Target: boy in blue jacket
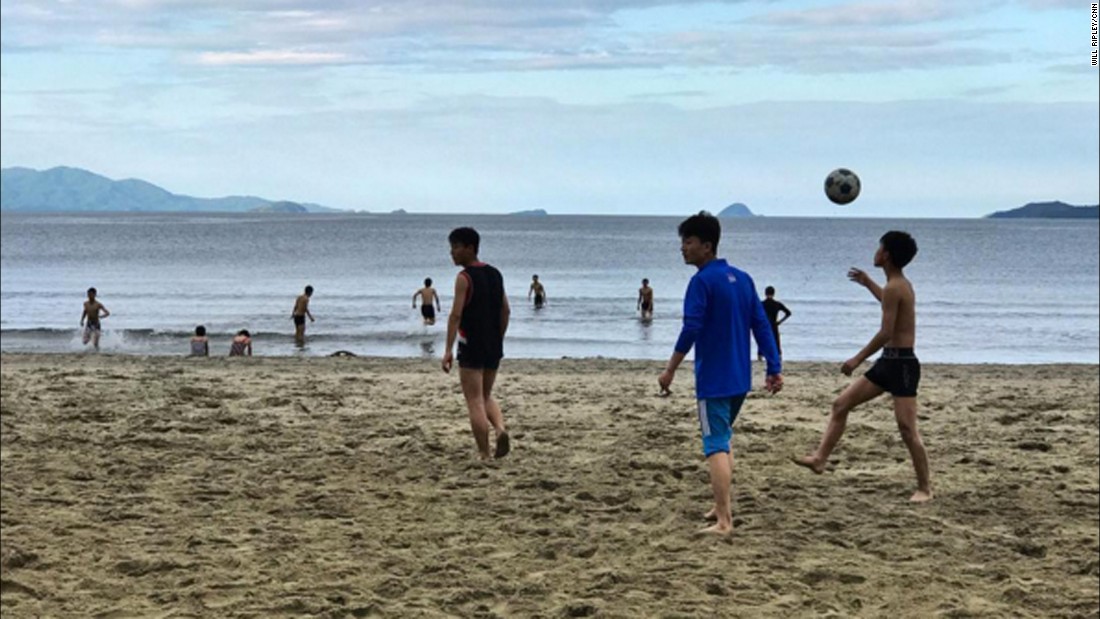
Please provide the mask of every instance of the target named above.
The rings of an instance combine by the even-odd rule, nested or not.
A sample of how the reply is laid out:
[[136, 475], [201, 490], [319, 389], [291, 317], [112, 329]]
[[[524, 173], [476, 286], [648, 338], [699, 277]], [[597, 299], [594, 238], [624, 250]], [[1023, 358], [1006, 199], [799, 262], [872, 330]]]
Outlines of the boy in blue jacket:
[[696, 394], [704, 454], [707, 460], [714, 499], [714, 508], [707, 516], [717, 518], [716, 524], [703, 529], [704, 533], [727, 535], [732, 531], [731, 496], [732, 457], [730, 451], [733, 424], [751, 387], [751, 356], [749, 337], [751, 332], [767, 362], [766, 390], [776, 394], [782, 387], [781, 363], [770, 325], [752, 279], [749, 275], [716, 256], [722, 229], [717, 218], [704, 211], [681, 222], [678, 231], [682, 243], [681, 250], [685, 263], [694, 265], [698, 270], [689, 283], [684, 302], [683, 327], [665, 371], [657, 378], [661, 389], [667, 393], [677, 369], [694, 345], [695, 352]]

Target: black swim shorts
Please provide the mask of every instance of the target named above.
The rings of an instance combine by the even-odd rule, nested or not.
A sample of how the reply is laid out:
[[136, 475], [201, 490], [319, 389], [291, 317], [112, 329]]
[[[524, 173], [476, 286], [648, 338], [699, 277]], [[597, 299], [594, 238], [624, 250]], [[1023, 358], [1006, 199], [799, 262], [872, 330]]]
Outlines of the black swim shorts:
[[881, 356], [864, 375], [871, 382], [896, 397], [916, 397], [921, 374], [920, 362], [915, 355], [912, 348], [884, 348]]
[[423, 318], [428, 319], [435, 319], [435, 309], [433, 305], [425, 304], [421, 306], [421, 313]]
[[458, 348], [458, 353], [457, 357], [460, 368], [471, 369], [496, 370], [500, 367], [501, 355], [472, 347], [459, 341]]
[[295, 326], [303, 326], [305, 323], [306, 315], [295, 315], [292, 317]]

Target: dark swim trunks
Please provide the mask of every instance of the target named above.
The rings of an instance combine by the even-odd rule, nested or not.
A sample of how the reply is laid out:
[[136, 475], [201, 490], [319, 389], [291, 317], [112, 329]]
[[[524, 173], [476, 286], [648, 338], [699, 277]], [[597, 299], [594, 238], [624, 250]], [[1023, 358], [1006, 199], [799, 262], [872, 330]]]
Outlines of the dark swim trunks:
[[535, 294], [534, 299], [534, 305], [537, 309], [543, 307], [545, 300], [544, 296], [541, 294]]
[[652, 310], [652, 305], [651, 303], [647, 301], [643, 301], [641, 305], [641, 308], [642, 312], [648, 312]]
[[303, 315], [292, 315], [293, 321], [295, 326], [304, 326], [306, 317], [303, 313]]
[[85, 330], [88, 331], [101, 331], [101, 323], [98, 321], [89, 321], [86, 323]]
[[501, 362], [501, 357], [494, 354], [489, 354], [484, 351], [476, 350], [465, 343], [460, 341], [458, 344], [458, 352], [457, 357], [460, 368], [488, 370], [498, 370]]
[[884, 348], [881, 356], [864, 375], [870, 381], [895, 397], [916, 397], [921, 374], [920, 362], [915, 355], [912, 348]]
[[421, 313], [423, 318], [428, 319], [435, 319], [435, 310], [434, 306], [425, 304], [426, 305], [421, 305]]

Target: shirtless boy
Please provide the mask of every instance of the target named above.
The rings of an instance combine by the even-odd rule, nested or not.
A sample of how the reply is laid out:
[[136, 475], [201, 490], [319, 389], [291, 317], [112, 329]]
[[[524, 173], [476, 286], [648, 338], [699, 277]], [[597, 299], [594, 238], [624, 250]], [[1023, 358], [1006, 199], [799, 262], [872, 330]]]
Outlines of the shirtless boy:
[[924, 502], [932, 499], [928, 458], [917, 427], [917, 389], [920, 378], [920, 363], [914, 353], [915, 337], [915, 294], [911, 284], [902, 271], [917, 253], [917, 245], [908, 233], [891, 230], [881, 237], [879, 247], [874, 256], [874, 265], [883, 269], [887, 280], [885, 286], [880, 288], [863, 270], [852, 268], [848, 274], [849, 279], [866, 287], [882, 306], [882, 320], [880, 329], [857, 355], [843, 363], [840, 370], [848, 377], [862, 363], [881, 348], [882, 355], [865, 374], [847, 387], [833, 403], [830, 417], [817, 451], [793, 461], [819, 474], [824, 472], [828, 459], [844, 431], [849, 411], [887, 391], [893, 396], [895, 416], [901, 436], [911, 455], [917, 480], [917, 489], [909, 500], [916, 502]]
[[639, 289], [639, 293], [637, 305], [637, 309], [640, 311], [642, 320], [650, 320], [653, 316], [653, 290], [649, 285], [649, 279], [643, 279], [641, 288]]
[[441, 311], [440, 301], [437, 292], [432, 286], [432, 279], [427, 277], [424, 281], [424, 287], [413, 294], [412, 305], [415, 310], [418, 296], [421, 303], [420, 307], [424, 325], [434, 325], [437, 311]]
[[310, 322], [314, 322], [314, 318], [309, 309], [309, 302], [314, 290], [311, 285], [307, 285], [304, 290], [304, 293], [297, 297], [292, 312], [292, 317], [295, 327], [295, 343], [300, 346], [304, 344], [305, 324], [305, 320], [308, 316]]
[[94, 349], [98, 351], [101, 332], [101, 319], [110, 316], [110, 313], [104, 305], [96, 300], [97, 290], [93, 287], [87, 290], [87, 300], [83, 304], [83, 312], [80, 320], [80, 324], [83, 329], [82, 343], [86, 346], [91, 339]]
[[540, 309], [545, 305], [546, 299], [546, 294], [544, 286], [539, 280], [539, 275], [532, 275], [532, 282], [529, 288], [528, 297], [529, 301], [533, 294], [534, 309]]

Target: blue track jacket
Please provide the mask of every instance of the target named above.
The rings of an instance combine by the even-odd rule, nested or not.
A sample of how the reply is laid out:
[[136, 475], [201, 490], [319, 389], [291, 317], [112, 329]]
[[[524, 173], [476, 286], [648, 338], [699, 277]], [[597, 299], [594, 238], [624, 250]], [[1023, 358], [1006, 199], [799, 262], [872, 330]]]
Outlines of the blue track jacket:
[[696, 394], [698, 399], [730, 397], [749, 393], [752, 383], [749, 332], [755, 337], [758, 347], [767, 361], [767, 375], [781, 374], [781, 363], [772, 331], [753, 281], [747, 273], [729, 265], [724, 259], [714, 259], [703, 266], [690, 280], [684, 300], [683, 326], [674, 350], [685, 354], [695, 347]]

